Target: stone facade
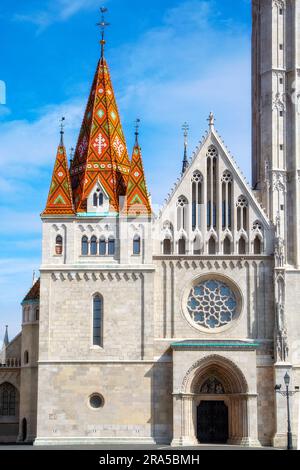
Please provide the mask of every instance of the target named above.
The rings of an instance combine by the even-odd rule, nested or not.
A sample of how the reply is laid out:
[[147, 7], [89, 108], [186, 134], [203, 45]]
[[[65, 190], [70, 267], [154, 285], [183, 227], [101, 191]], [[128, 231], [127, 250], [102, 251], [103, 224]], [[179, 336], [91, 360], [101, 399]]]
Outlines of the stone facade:
[[[1, 440], [13, 439], [32, 441], [36, 444], [159, 443], [177, 445], [196, 445], [200, 442], [225, 442], [247, 446], [273, 445], [279, 448], [286, 445], [286, 400], [274, 391], [288, 370], [294, 386], [300, 385], [300, 321], [297, 312], [300, 307], [299, 281], [298, 206], [300, 152], [298, 141], [289, 153], [290, 141], [297, 142], [299, 115], [296, 106], [286, 105], [280, 94], [286, 90], [292, 78], [286, 70], [295, 64], [295, 44], [287, 26], [292, 26], [298, 32], [300, 1], [253, 0], [253, 120], [254, 150], [253, 163], [254, 189], [249, 187], [215, 128], [213, 114], [209, 119], [209, 129], [190, 162], [186, 161], [186, 142], [183, 172], [157, 216], [144, 213], [129, 215], [121, 211], [128, 203], [120, 196], [118, 213], [111, 211], [108, 194], [100, 177], [86, 200], [87, 212], [55, 213], [54, 197], [50, 212], [42, 215], [43, 232], [42, 261], [39, 281], [24, 300], [22, 334], [3, 348], [1, 359], [0, 384], [11, 383], [19, 394], [14, 417], [0, 417]], [[292, 400], [292, 425], [295, 442], [297, 437], [299, 396]], [[99, 207], [97, 197], [104, 194]]]

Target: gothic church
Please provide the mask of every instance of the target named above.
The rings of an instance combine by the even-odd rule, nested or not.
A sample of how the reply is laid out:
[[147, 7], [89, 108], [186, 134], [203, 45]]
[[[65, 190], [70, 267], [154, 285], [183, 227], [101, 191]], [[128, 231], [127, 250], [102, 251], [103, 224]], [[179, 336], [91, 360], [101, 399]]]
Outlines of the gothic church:
[[[7, 333], [0, 356], [0, 442], [26, 441], [36, 445], [91, 444], [105, 443], [195, 445], [202, 443], [224, 443], [248, 446], [284, 447], [286, 443], [286, 400], [274, 391], [275, 384], [284, 384], [284, 376], [288, 370], [293, 386], [300, 385], [300, 92], [300, 0], [253, 0], [252, 82], [253, 122], [253, 186], [249, 186], [215, 128], [214, 115], [209, 116], [209, 126], [204, 138], [189, 161], [186, 149], [181, 175], [158, 214], [153, 213], [144, 171], [138, 131], [131, 159], [128, 154], [102, 39], [102, 51], [91, 89], [75, 153], [69, 166], [62, 136], [57, 151], [48, 199], [41, 217], [43, 229], [41, 276], [22, 302], [22, 332], [10, 342]], [[293, 439], [297, 439], [299, 396], [291, 401]]]

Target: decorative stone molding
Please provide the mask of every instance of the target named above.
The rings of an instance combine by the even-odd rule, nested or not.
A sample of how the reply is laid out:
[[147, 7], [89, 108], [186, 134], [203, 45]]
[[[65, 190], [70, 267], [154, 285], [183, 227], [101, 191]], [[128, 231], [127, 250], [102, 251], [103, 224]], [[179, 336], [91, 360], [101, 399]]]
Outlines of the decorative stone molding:
[[275, 170], [274, 169], [271, 173], [272, 183], [273, 191], [284, 192], [286, 192], [287, 188], [287, 175], [285, 171]]
[[285, 113], [286, 109], [286, 97], [284, 93], [281, 93], [277, 92], [273, 98], [272, 108], [273, 110], [284, 111]]
[[234, 362], [227, 358], [225, 358], [217, 354], [212, 354], [201, 359], [196, 362], [189, 368], [184, 377], [182, 382], [181, 389], [180, 393], [187, 393], [187, 389], [188, 385], [190, 385], [193, 380], [194, 376], [194, 372], [202, 367], [217, 364], [224, 368], [224, 370], [229, 369], [229, 371], [234, 371], [236, 375], [240, 378], [241, 385], [243, 389], [239, 392], [248, 392], [248, 387], [246, 379], [242, 372]]
[[272, 8], [285, 9], [286, 9], [286, 4], [285, 0], [273, 0], [272, 6], [274, 7]]

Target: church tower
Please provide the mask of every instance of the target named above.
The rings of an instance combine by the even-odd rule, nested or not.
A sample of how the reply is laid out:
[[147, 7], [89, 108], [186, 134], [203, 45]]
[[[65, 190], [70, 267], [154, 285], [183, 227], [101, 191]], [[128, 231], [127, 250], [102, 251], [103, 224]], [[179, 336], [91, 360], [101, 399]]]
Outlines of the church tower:
[[277, 228], [277, 235], [283, 242], [284, 257], [287, 264], [300, 268], [300, 209], [299, 205], [300, 181], [300, 156], [299, 137], [300, 117], [299, 112], [300, 84], [299, 80], [300, 70], [300, 0], [253, 0], [253, 34], [252, 55], [253, 69], [252, 73], [253, 101], [253, 185], [270, 219]]

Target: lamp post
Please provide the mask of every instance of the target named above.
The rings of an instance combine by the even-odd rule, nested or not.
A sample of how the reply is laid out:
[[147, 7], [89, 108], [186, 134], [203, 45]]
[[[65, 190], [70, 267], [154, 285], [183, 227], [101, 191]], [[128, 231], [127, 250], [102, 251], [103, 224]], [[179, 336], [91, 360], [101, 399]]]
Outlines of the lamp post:
[[291, 450], [293, 449], [292, 436], [291, 424], [290, 409], [290, 397], [294, 395], [299, 392], [299, 387], [295, 387], [295, 390], [292, 391], [289, 389], [290, 385], [290, 376], [287, 371], [284, 377], [284, 381], [286, 389], [287, 390], [281, 390], [282, 385], [276, 385], [275, 388], [275, 392], [278, 393], [287, 398], [287, 427], [288, 425], [287, 434], [287, 450]]

